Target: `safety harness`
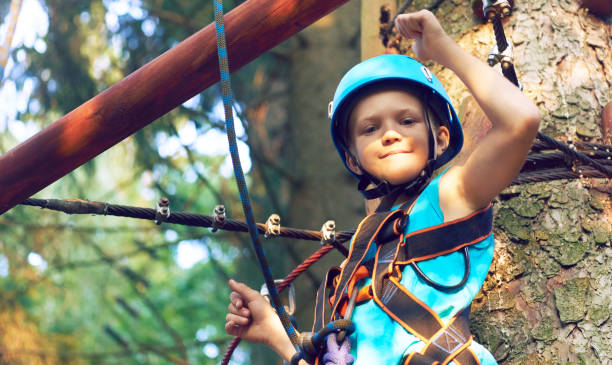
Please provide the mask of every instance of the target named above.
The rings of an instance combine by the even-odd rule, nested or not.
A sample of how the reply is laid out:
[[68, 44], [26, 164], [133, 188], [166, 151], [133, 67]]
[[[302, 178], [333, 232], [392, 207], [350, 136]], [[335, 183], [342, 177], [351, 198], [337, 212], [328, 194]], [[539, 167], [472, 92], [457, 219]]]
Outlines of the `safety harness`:
[[[490, 236], [492, 229], [492, 210], [491, 205], [464, 218], [441, 224], [407, 234], [404, 231], [417, 195], [395, 211], [376, 212], [369, 215], [359, 224], [348, 256], [343, 267], [335, 267], [329, 270], [317, 293], [313, 334], [324, 328], [327, 317], [332, 321], [342, 317], [352, 305], [350, 298], [355, 296], [357, 303], [372, 299], [386, 313], [406, 330], [426, 343], [425, 347], [419, 352], [414, 352], [405, 357], [402, 363], [411, 365], [432, 364], [446, 364], [453, 360], [460, 365], [476, 365], [480, 362], [468, 348], [473, 339], [469, 329], [469, 306], [463, 309], [450, 320], [448, 324], [444, 324], [439, 315], [400, 284], [402, 271], [406, 265], [412, 265], [419, 276], [438, 290], [448, 291], [460, 289], [465, 283], [469, 275], [469, 257], [468, 246], [478, 243]], [[417, 266], [417, 262], [447, 254], [462, 250], [465, 261], [464, 278], [458, 283], [449, 287], [436, 283], [425, 275]], [[358, 291], [356, 283], [366, 277], [372, 277], [371, 284]], [[368, 251], [375, 247], [376, 253], [373, 259], [366, 259]]]

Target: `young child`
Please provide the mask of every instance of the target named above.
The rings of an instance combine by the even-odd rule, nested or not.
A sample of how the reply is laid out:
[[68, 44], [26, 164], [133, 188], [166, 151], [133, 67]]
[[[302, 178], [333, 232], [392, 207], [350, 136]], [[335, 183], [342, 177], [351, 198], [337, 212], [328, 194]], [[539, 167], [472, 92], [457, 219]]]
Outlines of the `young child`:
[[[534, 139], [539, 125], [539, 113], [536, 106], [499, 73], [463, 50], [446, 34], [433, 14], [424, 10], [398, 16], [395, 27], [403, 36], [414, 39], [413, 51], [420, 60], [432, 60], [452, 70], [468, 88], [492, 123], [492, 128], [468, 157], [446, 169], [432, 180], [432, 172], [453, 158], [461, 148], [463, 137], [457, 116], [444, 89], [427, 69], [409, 57], [398, 55], [384, 55], [362, 62], [349, 71], [340, 82], [330, 109], [332, 121], [332, 138], [346, 167], [360, 180], [359, 188], [366, 198], [368, 212], [392, 210], [401, 204], [408, 213], [404, 234], [409, 236], [431, 227], [444, 227], [480, 212], [508, 185], [519, 171]], [[495, 364], [493, 356], [460, 328], [458, 317], [467, 317], [469, 306], [485, 279], [493, 256], [493, 236], [489, 234], [472, 244], [416, 262], [395, 267], [402, 271], [389, 274], [397, 287], [412, 300], [405, 311], [423, 310], [424, 315], [435, 319], [433, 333], [425, 337], [418, 324], [400, 323], [399, 314], [387, 308], [395, 291], [383, 292], [383, 299], [371, 290], [364, 300], [361, 289], [351, 317], [357, 330], [350, 337], [355, 364], [430, 364], [434, 363]], [[229, 284], [232, 290], [225, 329], [227, 333], [250, 341], [264, 343], [288, 362], [296, 352], [272, 308], [258, 292], [232, 280]], [[372, 287], [375, 279], [359, 277], [351, 283], [358, 289]], [[365, 248], [362, 263], [379, 257], [375, 246]], [[351, 247], [352, 255], [356, 245], [354, 237]], [[370, 265], [369, 276], [376, 272]], [[343, 286], [338, 295], [346, 295]]]

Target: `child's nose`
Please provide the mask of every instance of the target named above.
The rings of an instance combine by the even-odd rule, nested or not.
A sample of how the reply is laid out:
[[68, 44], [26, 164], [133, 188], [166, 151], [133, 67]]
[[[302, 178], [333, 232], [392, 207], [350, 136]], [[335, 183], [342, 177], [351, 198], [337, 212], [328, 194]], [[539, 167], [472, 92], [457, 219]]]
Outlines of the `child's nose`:
[[383, 145], [387, 145], [401, 140], [401, 136], [396, 130], [392, 128], [388, 128], [383, 135], [382, 140]]

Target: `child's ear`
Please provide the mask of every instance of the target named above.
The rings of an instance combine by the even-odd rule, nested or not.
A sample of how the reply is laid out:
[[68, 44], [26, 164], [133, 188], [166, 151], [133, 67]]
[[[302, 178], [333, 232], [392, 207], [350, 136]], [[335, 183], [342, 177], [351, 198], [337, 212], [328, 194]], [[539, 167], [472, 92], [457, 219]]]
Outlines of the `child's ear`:
[[450, 140], [450, 136], [449, 129], [445, 126], [441, 126], [437, 129], [436, 134], [436, 142], [437, 146], [436, 157], [440, 156], [447, 148], [449, 144]]
[[358, 175], [362, 175], [363, 173], [356, 159], [353, 155], [348, 152], [345, 151], [345, 157], [348, 168], [354, 173]]

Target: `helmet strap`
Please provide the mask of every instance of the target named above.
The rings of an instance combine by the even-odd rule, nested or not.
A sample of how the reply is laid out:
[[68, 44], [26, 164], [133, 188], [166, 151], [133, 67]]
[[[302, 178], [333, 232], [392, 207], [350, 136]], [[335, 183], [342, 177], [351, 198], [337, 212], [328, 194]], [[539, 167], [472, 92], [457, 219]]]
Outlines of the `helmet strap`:
[[429, 161], [435, 160], [437, 158], [436, 154], [437, 148], [437, 139], [435, 135], [436, 133], [430, 115], [429, 108], [429, 104], [423, 97], [422, 104], [424, 108], [425, 122], [427, 129], [428, 133], [429, 145]]

